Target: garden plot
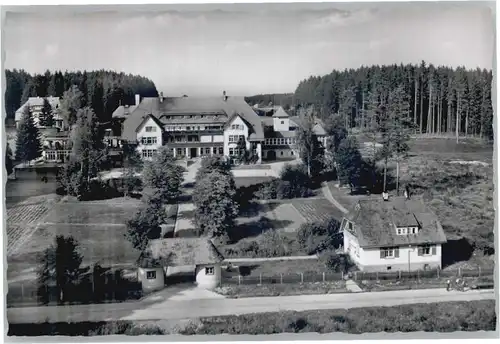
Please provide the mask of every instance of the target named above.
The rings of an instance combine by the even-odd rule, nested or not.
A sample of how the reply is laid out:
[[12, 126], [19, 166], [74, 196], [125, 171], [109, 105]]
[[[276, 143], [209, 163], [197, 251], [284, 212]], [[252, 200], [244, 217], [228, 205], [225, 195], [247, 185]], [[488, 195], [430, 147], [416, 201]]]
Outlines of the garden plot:
[[84, 264], [119, 265], [133, 264], [138, 254], [124, 236], [126, 229], [126, 221], [133, 216], [140, 206], [140, 201], [132, 199], [114, 199], [105, 201], [81, 202], [71, 201], [54, 205], [49, 213], [35, 224], [35, 229], [32, 236], [21, 245], [18, 250], [8, 257], [8, 268], [7, 275], [9, 280], [17, 278], [29, 269], [38, 264], [40, 254], [53, 243], [57, 235], [72, 236], [80, 245], [80, 251], [84, 258]]
[[323, 221], [328, 220], [333, 217], [340, 222], [344, 215], [341, 210], [338, 209], [334, 206], [326, 199], [309, 199], [301, 200], [303, 199], [292, 201], [293, 205], [300, 214], [305, 220], [307, 222], [312, 222]]

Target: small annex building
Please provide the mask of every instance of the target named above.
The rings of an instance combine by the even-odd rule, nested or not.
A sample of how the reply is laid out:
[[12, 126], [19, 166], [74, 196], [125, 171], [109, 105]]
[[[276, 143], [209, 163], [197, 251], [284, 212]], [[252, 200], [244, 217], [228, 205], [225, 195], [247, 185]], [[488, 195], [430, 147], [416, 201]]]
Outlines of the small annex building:
[[143, 253], [139, 259], [138, 264], [138, 279], [142, 284], [143, 291], [148, 292], [159, 290], [167, 286], [167, 267], [180, 267], [187, 268], [193, 275], [196, 285], [201, 288], [208, 289], [212, 289], [220, 285], [221, 279], [221, 264], [224, 258], [209, 238], [169, 238], [167, 239], [160, 239], [150, 240], [148, 247]]

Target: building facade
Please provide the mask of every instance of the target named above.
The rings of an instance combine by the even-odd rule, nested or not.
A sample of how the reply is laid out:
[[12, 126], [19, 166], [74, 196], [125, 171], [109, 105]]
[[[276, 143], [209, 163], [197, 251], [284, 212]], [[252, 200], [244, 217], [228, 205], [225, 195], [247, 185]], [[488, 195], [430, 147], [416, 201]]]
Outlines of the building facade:
[[32, 114], [34, 123], [40, 128], [43, 127], [39, 124], [44, 102], [46, 99], [50, 105], [52, 109], [53, 121], [54, 123], [52, 127], [58, 128], [61, 132], [65, 130], [64, 123], [63, 119], [60, 114], [60, 99], [57, 97], [50, 97], [52, 96], [44, 98], [42, 97], [30, 97], [15, 113], [15, 118], [16, 128], [18, 128], [25, 108], [28, 106]]
[[[125, 113], [123, 107], [116, 110], [112, 117], [122, 120], [121, 136], [123, 141], [136, 146], [144, 160], [152, 158], [160, 146], [166, 145], [176, 158], [194, 158], [206, 156], [223, 156], [234, 163], [239, 163], [243, 154], [247, 151], [259, 164], [264, 160], [274, 160], [282, 158], [292, 159], [297, 156], [295, 148], [295, 131], [299, 123], [298, 118], [292, 119], [282, 108], [278, 108], [273, 116], [259, 116], [246, 102], [243, 97], [227, 96], [225, 91], [221, 97], [170, 97], [144, 98], [130, 111]], [[325, 141], [326, 135], [319, 122], [315, 131], [321, 143]]]
[[435, 214], [426, 207], [422, 198], [395, 197], [389, 200], [371, 199], [359, 201], [343, 220], [341, 226], [344, 237], [344, 250], [362, 271], [409, 271], [441, 268], [442, 260], [442, 246], [446, 241], [446, 237], [440, 223]]

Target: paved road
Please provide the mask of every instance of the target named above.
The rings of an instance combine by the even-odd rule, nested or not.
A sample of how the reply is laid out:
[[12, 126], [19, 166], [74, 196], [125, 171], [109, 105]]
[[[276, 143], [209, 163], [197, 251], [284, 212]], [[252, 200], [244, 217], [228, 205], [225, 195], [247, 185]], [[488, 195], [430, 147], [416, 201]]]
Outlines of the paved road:
[[467, 301], [489, 299], [495, 299], [494, 290], [460, 292], [454, 291], [448, 292], [444, 289], [428, 289], [426, 290], [414, 290], [362, 293], [352, 294], [308, 295], [248, 298], [234, 299], [205, 299], [174, 301], [168, 299], [162, 302], [146, 301], [134, 303], [95, 305], [63, 306], [11, 308], [7, 309], [7, 318], [10, 323], [61, 322], [99, 321], [114, 320], [161, 320], [194, 318], [206, 316], [215, 316], [237, 314], [260, 313], [287, 310], [302, 311], [306, 310], [323, 309], [353, 308], [375, 306], [391, 306], [404, 304], [455, 301]]

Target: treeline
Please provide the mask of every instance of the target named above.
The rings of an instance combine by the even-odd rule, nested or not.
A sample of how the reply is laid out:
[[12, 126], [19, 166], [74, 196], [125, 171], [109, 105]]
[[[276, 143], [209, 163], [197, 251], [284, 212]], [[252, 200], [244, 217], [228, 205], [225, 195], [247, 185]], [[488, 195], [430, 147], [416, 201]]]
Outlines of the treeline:
[[81, 106], [91, 106], [101, 122], [109, 121], [114, 110], [120, 105], [132, 105], [135, 101], [135, 94], [139, 94], [143, 97], [157, 97], [158, 93], [154, 82], [146, 77], [104, 70], [90, 71], [63, 72], [59, 71], [52, 72], [47, 70], [44, 74], [36, 74], [32, 75], [23, 70], [6, 70], [6, 82], [5, 103], [7, 118], [14, 118], [15, 111], [30, 97], [44, 97], [51, 96], [62, 97], [64, 92], [75, 84], [82, 93]]
[[453, 68], [428, 64], [423, 60], [420, 65], [390, 65], [365, 67], [340, 71], [335, 70], [324, 76], [312, 76], [300, 82], [295, 92], [294, 106], [303, 107], [313, 107], [323, 117], [336, 113], [342, 115], [349, 129], [354, 127], [362, 129], [367, 126], [366, 119], [368, 113], [387, 105], [390, 93], [397, 88], [402, 87], [408, 101], [411, 105], [408, 111], [415, 125], [416, 132], [438, 134], [447, 133], [473, 135], [489, 139], [493, 139], [492, 77], [492, 70], [468, 70], [463, 67]]
[[248, 97], [245, 97], [246, 102], [252, 106], [256, 104], [260, 106], [279, 105], [288, 108], [293, 104], [294, 98], [294, 93], [286, 93], [284, 94], [261, 94]]

